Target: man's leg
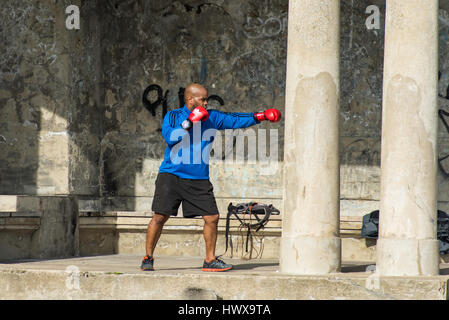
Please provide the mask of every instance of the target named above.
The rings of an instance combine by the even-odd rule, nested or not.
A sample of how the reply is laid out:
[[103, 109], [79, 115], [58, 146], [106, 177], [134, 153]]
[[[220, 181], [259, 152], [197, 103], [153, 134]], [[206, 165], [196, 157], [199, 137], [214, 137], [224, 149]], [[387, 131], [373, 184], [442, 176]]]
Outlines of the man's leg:
[[154, 256], [153, 255], [154, 250], [162, 232], [163, 227], [165, 223], [169, 218], [169, 215], [164, 215], [156, 213], [154, 213], [153, 217], [148, 225], [146, 239], [146, 254], [150, 256]]
[[209, 215], [203, 216], [204, 222], [204, 237], [206, 245], [206, 257], [204, 261], [202, 271], [213, 272], [222, 271], [226, 271], [232, 268], [232, 265], [224, 263], [221, 259], [216, 258], [215, 253], [218, 229], [219, 213], [214, 215]]
[[216, 255], [215, 257], [215, 252], [217, 237], [218, 228], [219, 214], [214, 215], [210, 215], [204, 216], [203, 215], [204, 223], [203, 233], [206, 246], [206, 262], [210, 262], [216, 259]]

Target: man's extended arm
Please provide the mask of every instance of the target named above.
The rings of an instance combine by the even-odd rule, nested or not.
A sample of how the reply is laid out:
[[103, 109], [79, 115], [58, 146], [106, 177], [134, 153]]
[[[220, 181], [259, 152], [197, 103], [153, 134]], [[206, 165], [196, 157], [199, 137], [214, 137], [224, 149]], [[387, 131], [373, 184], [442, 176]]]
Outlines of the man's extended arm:
[[238, 113], [229, 113], [216, 110], [209, 110], [210, 118], [213, 122], [215, 126], [215, 128], [219, 130], [244, 128], [252, 126], [259, 123], [264, 120], [268, 120], [271, 122], [276, 122], [280, 120], [281, 114], [278, 110], [274, 109], [268, 109], [267, 111], [258, 113]]

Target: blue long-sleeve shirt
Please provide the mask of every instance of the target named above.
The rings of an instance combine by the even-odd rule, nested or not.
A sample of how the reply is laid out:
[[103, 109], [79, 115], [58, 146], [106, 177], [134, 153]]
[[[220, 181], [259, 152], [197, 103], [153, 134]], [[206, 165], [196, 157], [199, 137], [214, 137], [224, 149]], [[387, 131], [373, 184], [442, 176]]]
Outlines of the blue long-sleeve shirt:
[[167, 144], [164, 156], [164, 159], [159, 168], [160, 173], [165, 172], [173, 174], [181, 178], [190, 179], [209, 179], [209, 156], [211, 145], [217, 130], [245, 128], [260, 123], [254, 117], [254, 113], [228, 113], [212, 109], [208, 110], [209, 116], [208, 120], [196, 123], [193, 126], [190, 130], [183, 130], [180, 124], [190, 116], [190, 110], [185, 106], [181, 108], [169, 111], [164, 118], [162, 128], [162, 134]]

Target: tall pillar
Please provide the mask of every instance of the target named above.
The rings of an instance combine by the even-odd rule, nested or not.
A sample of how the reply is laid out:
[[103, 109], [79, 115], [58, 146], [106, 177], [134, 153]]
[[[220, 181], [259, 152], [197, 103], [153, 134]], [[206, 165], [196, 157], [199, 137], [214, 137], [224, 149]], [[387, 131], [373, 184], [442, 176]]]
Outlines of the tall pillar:
[[340, 271], [341, 243], [339, 236], [339, 88], [339, 20], [340, 4], [339, 0], [318, 1], [314, 0], [289, 0], [286, 92], [284, 166], [284, 205], [280, 260], [280, 270], [285, 273], [302, 274], [325, 274]]
[[437, 114], [438, 37], [438, 0], [388, 0], [386, 8], [385, 53], [384, 62], [381, 164], [380, 216], [379, 237], [377, 244], [377, 270], [380, 275], [392, 276], [437, 275], [439, 271], [438, 264], [439, 259], [438, 242], [436, 238], [437, 214]]

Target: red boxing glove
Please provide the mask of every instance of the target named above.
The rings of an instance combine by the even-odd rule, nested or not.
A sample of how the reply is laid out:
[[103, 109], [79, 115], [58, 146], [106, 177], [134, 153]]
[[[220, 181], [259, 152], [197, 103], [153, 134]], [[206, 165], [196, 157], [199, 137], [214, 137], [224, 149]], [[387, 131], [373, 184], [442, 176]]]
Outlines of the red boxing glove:
[[254, 118], [258, 121], [262, 121], [267, 120], [271, 122], [278, 122], [281, 118], [281, 113], [279, 110], [275, 109], [271, 108], [273, 109], [267, 109], [266, 111], [257, 113], [254, 114]]
[[195, 123], [201, 121], [206, 121], [209, 117], [209, 115], [206, 109], [200, 106], [199, 106], [192, 110], [192, 111], [189, 116], [181, 125], [183, 129], [188, 130], [192, 127], [193, 123]]

